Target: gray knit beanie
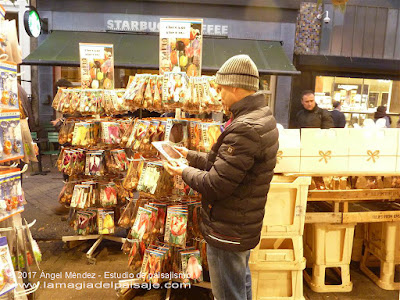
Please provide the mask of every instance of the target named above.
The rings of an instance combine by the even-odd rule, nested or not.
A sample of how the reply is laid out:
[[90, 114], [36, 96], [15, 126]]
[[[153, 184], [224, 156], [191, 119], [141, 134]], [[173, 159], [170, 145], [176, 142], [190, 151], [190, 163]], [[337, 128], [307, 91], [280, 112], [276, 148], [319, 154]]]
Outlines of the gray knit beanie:
[[248, 90], [254, 91], [258, 91], [259, 87], [259, 73], [257, 68], [255, 64], [251, 58], [247, 55], [236, 55], [227, 60], [222, 66], [219, 70], [216, 75], [216, 83], [220, 85], [242, 88]]

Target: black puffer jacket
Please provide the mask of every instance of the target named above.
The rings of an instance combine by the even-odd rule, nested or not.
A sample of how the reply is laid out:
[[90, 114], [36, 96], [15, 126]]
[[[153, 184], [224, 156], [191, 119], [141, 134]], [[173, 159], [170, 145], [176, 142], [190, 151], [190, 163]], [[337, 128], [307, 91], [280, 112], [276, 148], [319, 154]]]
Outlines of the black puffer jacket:
[[276, 162], [276, 155], [278, 148], [278, 132], [276, 128], [276, 122], [270, 110], [266, 105], [265, 96], [261, 93], [255, 93], [232, 105], [230, 109], [233, 115], [233, 121], [221, 135], [208, 155], [189, 150], [188, 159], [191, 166], [183, 170], [183, 179], [188, 185], [202, 194], [202, 221], [200, 225], [204, 238], [210, 245], [230, 251], [243, 251], [254, 248], [259, 242], [263, 219], [266, 199]]
[[314, 108], [310, 111], [303, 108], [297, 113], [296, 118], [296, 122], [297, 128], [315, 128], [328, 129], [334, 127], [332, 116], [330, 114], [326, 109], [319, 108], [316, 104]]

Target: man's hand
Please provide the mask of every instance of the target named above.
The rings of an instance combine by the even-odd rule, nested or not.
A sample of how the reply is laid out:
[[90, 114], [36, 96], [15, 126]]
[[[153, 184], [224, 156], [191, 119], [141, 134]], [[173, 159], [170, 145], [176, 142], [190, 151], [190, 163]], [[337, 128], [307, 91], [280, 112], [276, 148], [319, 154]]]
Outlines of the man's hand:
[[57, 125], [57, 124], [60, 120], [60, 118], [58, 118], [58, 119], [50, 121], [54, 127], [55, 126]]
[[177, 175], [182, 176], [183, 171], [186, 167], [187, 169], [187, 165], [183, 164], [184, 163], [172, 162], [165, 162], [164, 165], [164, 167], [169, 174], [175, 176], [173, 175]]
[[187, 158], [188, 152], [189, 150], [187, 148], [183, 147], [174, 146], [175, 149], [182, 154], [184, 158]]

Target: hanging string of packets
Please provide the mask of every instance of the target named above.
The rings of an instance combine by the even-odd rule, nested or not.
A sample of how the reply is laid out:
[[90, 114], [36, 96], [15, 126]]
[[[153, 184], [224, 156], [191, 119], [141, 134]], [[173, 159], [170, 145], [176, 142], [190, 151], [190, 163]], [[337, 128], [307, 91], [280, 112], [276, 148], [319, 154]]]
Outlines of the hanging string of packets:
[[94, 119], [78, 120], [74, 120], [68, 119], [62, 126], [59, 133], [59, 143], [62, 145], [69, 145], [77, 147], [94, 147], [98, 150], [113, 146], [132, 149], [134, 152], [138, 152], [147, 157], [156, 156], [158, 151], [150, 144], [156, 141], [169, 141], [196, 151], [209, 152], [212, 146], [217, 140], [224, 128], [221, 123], [210, 121], [202, 121], [199, 119], [186, 119], [152, 118], [150, 119], [104, 119], [98, 120]]
[[85, 116], [94, 115], [115, 115], [124, 114], [141, 108], [157, 112], [173, 111], [178, 107], [192, 114], [216, 112], [222, 111], [222, 106], [219, 93], [217, 92], [215, 80], [215, 76], [189, 77], [184, 73], [178, 73], [168, 72], [163, 75], [137, 74], [134, 76], [130, 76], [126, 90], [124, 89], [107, 90], [97, 89], [71, 89], [59, 88], [52, 105], [55, 110], [65, 114], [73, 114], [78, 113]]
[[206, 244], [202, 238], [198, 225], [201, 203], [196, 199], [187, 198], [177, 201], [167, 198], [160, 200], [155, 200], [144, 198], [139, 198], [128, 203], [119, 221], [120, 227], [131, 228], [122, 250], [129, 255], [128, 265], [132, 271], [140, 276], [144, 281], [156, 283], [171, 279], [180, 279], [185, 282], [197, 283], [203, 281], [203, 270], [207, 269], [206, 258]]

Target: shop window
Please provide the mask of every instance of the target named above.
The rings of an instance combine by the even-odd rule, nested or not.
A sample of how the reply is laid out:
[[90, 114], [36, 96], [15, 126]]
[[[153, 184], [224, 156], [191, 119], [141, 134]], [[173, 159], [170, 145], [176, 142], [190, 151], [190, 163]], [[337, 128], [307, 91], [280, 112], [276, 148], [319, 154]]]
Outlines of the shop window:
[[400, 82], [396, 81], [380, 79], [368, 79], [343, 77], [317, 76], [315, 82], [315, 99], [319, 107], [331, 110], [334, 101], [341, 101], [342, 110], [345, 114], [349, 125], [356, 123], [362, 125], [365, 119], [372, 118], [378, 106], [387, 106], [387, 113], [396, 113], [400, 112], [400, 97], [399, 88]]
[[354, 78], [342, 77], [316, 76], [315, 94], [315, 98], [318, 105], [323, 108], [332, 109], [332, 103], [335, 101], [340, 101], [342, 105], [342, 110], [347, 111], [363, 113], [372, 113], [376, 111], [376, 107], [383, 105], [390, 111], [390, 98], [392, 90], [393, 81], [391, 80]]

